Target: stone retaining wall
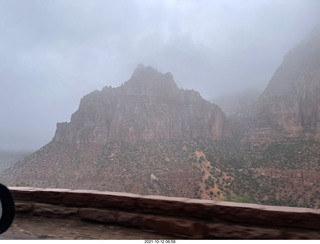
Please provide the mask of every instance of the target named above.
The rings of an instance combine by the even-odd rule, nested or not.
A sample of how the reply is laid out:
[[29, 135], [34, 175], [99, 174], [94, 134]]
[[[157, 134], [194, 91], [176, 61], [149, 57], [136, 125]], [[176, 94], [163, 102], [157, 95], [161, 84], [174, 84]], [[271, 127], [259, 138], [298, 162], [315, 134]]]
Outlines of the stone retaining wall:
[[83, 190], [51, 189], [43, 189], [19, 187], [9, 187], [16, 202], [16, 214], [24, 214], [28, 216], [65, 217], [78, 219], [86, 221], [95, 221], [108, 224], [115, 224], [137, 228], [150, 229], [160, 233], [182, 238], [209, 239], [213, 238], [224, 239], [320, 239], [320, 211], [315, 209], [270, 206], [228, 202], [157, 196], [144, 196], [128, 193], [106, 192]]

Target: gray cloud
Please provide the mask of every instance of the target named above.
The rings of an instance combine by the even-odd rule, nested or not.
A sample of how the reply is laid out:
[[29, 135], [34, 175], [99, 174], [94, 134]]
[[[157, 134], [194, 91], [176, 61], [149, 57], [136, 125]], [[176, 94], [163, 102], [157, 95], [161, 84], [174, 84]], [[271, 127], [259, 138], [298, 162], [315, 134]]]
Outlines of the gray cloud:
[[77, 109], [81, 96], [107, 85], [117, 86], [129, 79], [134, 68], [140, 63], [152, 66], [162, 72], [171, 72], [178, 85], [183, 88], [197, 90], [207, 99], [253, 87], [262, 90], [266, 85], [285, 54], [306, 36], [319, 21], [320, 1], [314, 0], [222, 0], [218, 1], [204, 0], [163, 1], [127, 0], [108, 1], [96, 0], [55, 0], [51, 1], [33, 0], [0, 0], [0, 80], [1, 84], [0, 97], [1, 108], [0, 141], [0, 149], [27, 149], [36, 150], [50, 141], [54, 134], [56, 122], [69, 121], [71, 114]]

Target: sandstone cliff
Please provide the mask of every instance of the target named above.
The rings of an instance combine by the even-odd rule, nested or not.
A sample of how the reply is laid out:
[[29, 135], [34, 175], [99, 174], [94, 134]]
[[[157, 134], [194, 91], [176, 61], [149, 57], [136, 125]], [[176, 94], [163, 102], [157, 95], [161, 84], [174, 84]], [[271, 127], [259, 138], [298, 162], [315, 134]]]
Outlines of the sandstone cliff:
[[[256, 103], [252, 100], [244, 106], [235, 106], [226, 123], [225, 115], [217, 106], [202, 99], [199, 93], [178, 88], [170, 73], [162, 74], [150, 67], [139, 66], [128, 81], [118, 88], [107, 87], [87, 95], [81, 100], [79, 108], [72, 116], [70, 123], [59, 123], [53, 140], [37, 152], [24, 159], [0, 177], [9, 176], [7, 184], [78, 189], [92, 189], [208, 199], [240, 201], [276, 205], [283, 205], [320, 208], [320, 182], [318, 181], [320, 169], [319, 113], [320, 107], [320, 31], [316, 31], [296, 47], [286, 56], [267, 87]], [[230, 123], [232, 127], [232, 133], [229, 127]]]
[[224, 194], [217, 195], [218, 189], [205, 183], [212, 175], [208, 170], [213, 168], [201, 153], [199, 141], [208, 139], [208, 143], [201, 142], [210, 148], [212, 143], [224, 138], [231, 137], [231, 132], [226, 122], [225, 116], [219, 107], [203, 99], [200, 94], [194, 91], [179, 89], [170, 73], [163, 74], [152, 68], [140, 65], [134, 72], [129, 80], [118, 88], [106, 87], [99, 91], [95, 91], [82, 98], [78, 110], [73, 114], [69, 123], [58, 123], [56, 132], [52, 141], [41, 149], [18, 163], [6, 173], [9, 185], [27, 185], [39, 187], [50, 187], [80, 189], [92, 189], [175, 196], [213, 198], [215, 193], [218, 198]]
[[121, 86], [117, 88], [105, 87], [100, 91], [96, 91], [82, 98], [78, 111], [73, 114], [70, 123], [59, 123], [53, 141], [60, 143], [74, 143], [80, 146], [96, 144], [104, 145], [109, 142], [115, 141], [128, 142], [135, 142], [140, 140], [153, 141], [188, 138], [204, 138], [219, 139], [224, 136], [231, 136], [231, 133], [226, 122], [225, 116], [219, 107], [201, 98], [200, 94], [194, 91], [179, 89], [175, 83], [170, 73], [163, 74], [152, 68], [140, 65], [134, 72], [131, 78]]
[[320, 29], [318, 28], [288, 53], [284, 58], [282, 63], [273, 76], [265, 90], [257, 102], [255, 116], [256, 122], [254, 130], [250, 134], [249, 142], [260, 143], [274, 141], [309, 139], [320, 140]]

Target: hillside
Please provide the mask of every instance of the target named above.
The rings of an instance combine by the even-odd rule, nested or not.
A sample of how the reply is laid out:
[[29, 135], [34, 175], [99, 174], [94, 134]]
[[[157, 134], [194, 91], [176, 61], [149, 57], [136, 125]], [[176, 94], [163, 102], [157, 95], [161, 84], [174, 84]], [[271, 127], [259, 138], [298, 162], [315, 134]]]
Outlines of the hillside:
[[56, 132], [53, 142], [75, 144], [79, 147], [90, 145], [104, 145], [109, 142], [117, 141], [126, 142], [135, 142], [140, 140], [151, 141], [191, 138], [197, 138], [201, 137], [206, 138], [218, 139], [224, 136], [231, 136], [230, 130], [225, 122], [225, 116], [219, 107], [201, 98], [200, 94], [194, 91], [179, 89], [176, 85], [170, 73], [163, 74], [150, 67], [145, 67], [141, 64], [134, 72], [131, 78], [120, 87], [116, 88], [106, 87], [100, 91], [96, 91], [82, 98], [78, 111], [73, 114], [70, 123], [58, 123]]
[[78, 189], [91, 189], [184, 197], [247, 202], [276, 205], [281, 205], [320, 208], [320, 132], [320, 31], [316, 30], [290, 51], [285, 57], [262, 94], [257, 98], [256, 93], [239, 98], [238, 102], [229, 103], [228, 118], [219, 107], [203, 99], [198, 92], [178, 88], [170, 73], [163, 74], [152, 68], [141, 65], [134, 71], [130, 79], [118, 88], [107, 87], [84, 96], [80, 102], [79, 108], [72, 116], [70, 122], [58, 123], [55, 135], [51, 142], [4, 172], [1, 177], [10, 185], [23, 185]]
[[13, 151], [4, 151], [0, 150], [0, 173], [11, 167], [13, 165], [20, 160], [21, 160], [28, 155], [32, 153], [32, 152], [21, 151], [17, 152]]
[[237, 145], [234, 155], [225, 163], [233, 169], [234, 182], [233, 189], [236, 195], [242, 196], [242, 200], [274, 205], [282, 205], [312, 207], [319, 207], [319, 185], [320, 171], [319, 138], [320, 119], [319, 115], [320, 104], [320, 30], [316, 28], [309, 36], [290, 51], [285, 57], [264, 91], [255, 103], [249, 103], [251, 110], [243, 109], [244, 105], [238, 106], [238, 110], [228, 113], [228, 120], [234, 136], [234, 140]]
[[271, 141], [316, 140], [320, 140], [320, 80], [320, 28], [313, 31], [309, 36], [290, 51], [284, 58], [282, 63], [274, 74], [268, 85], [256, 104], [255, 113], [255, 127], [250, 133], [249, 141], [253, 143], [267, 143]]
[[[175, 83], [170, 73], [163, 74], [152, 68], [140, 65], [133, 73], [130, 79], [121, 86], [116, 88], [106, 87], [99, 91], [95, 91], [82, 98], [78, 109], [72, 116], [70, 122], [58, 123], [55, 135], [51, 142], [7, 171], [8, 181], [11, 184], [80, 189], [92, 189], [133, 192], [141, 194], [154, 194], [174, 196], [200, 197], [200, 187], [204, 188], [201, 179], [205, 180], [211, 175], [207, 171], [210, 166], [197, 146], [196, 140], [206, 139], [213, 142], [226, 137], [231, 137], [231, 132], [226, 121], [225, 116], [219, 107], [203, 99], [200, 94], [194, 91], [179, 89]], [[203, 192], [209, 191], [208, 187]], [[206, 171], [203, 176], [202, 170]]]

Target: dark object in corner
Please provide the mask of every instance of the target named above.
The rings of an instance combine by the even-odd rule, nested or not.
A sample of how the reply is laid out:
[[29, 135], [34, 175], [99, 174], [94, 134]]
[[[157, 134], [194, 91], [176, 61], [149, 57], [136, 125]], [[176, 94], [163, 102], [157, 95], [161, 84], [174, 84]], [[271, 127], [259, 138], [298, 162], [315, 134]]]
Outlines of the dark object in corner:
[[13, 221], [15, 213], [15, 207], [14, 203], [10, 190], [4, 185], [0, 184], [0, 204], [1, 202], [0, 208], [1, 206], [0, 213], [0, 234], [4, 233], [11, 225]]

